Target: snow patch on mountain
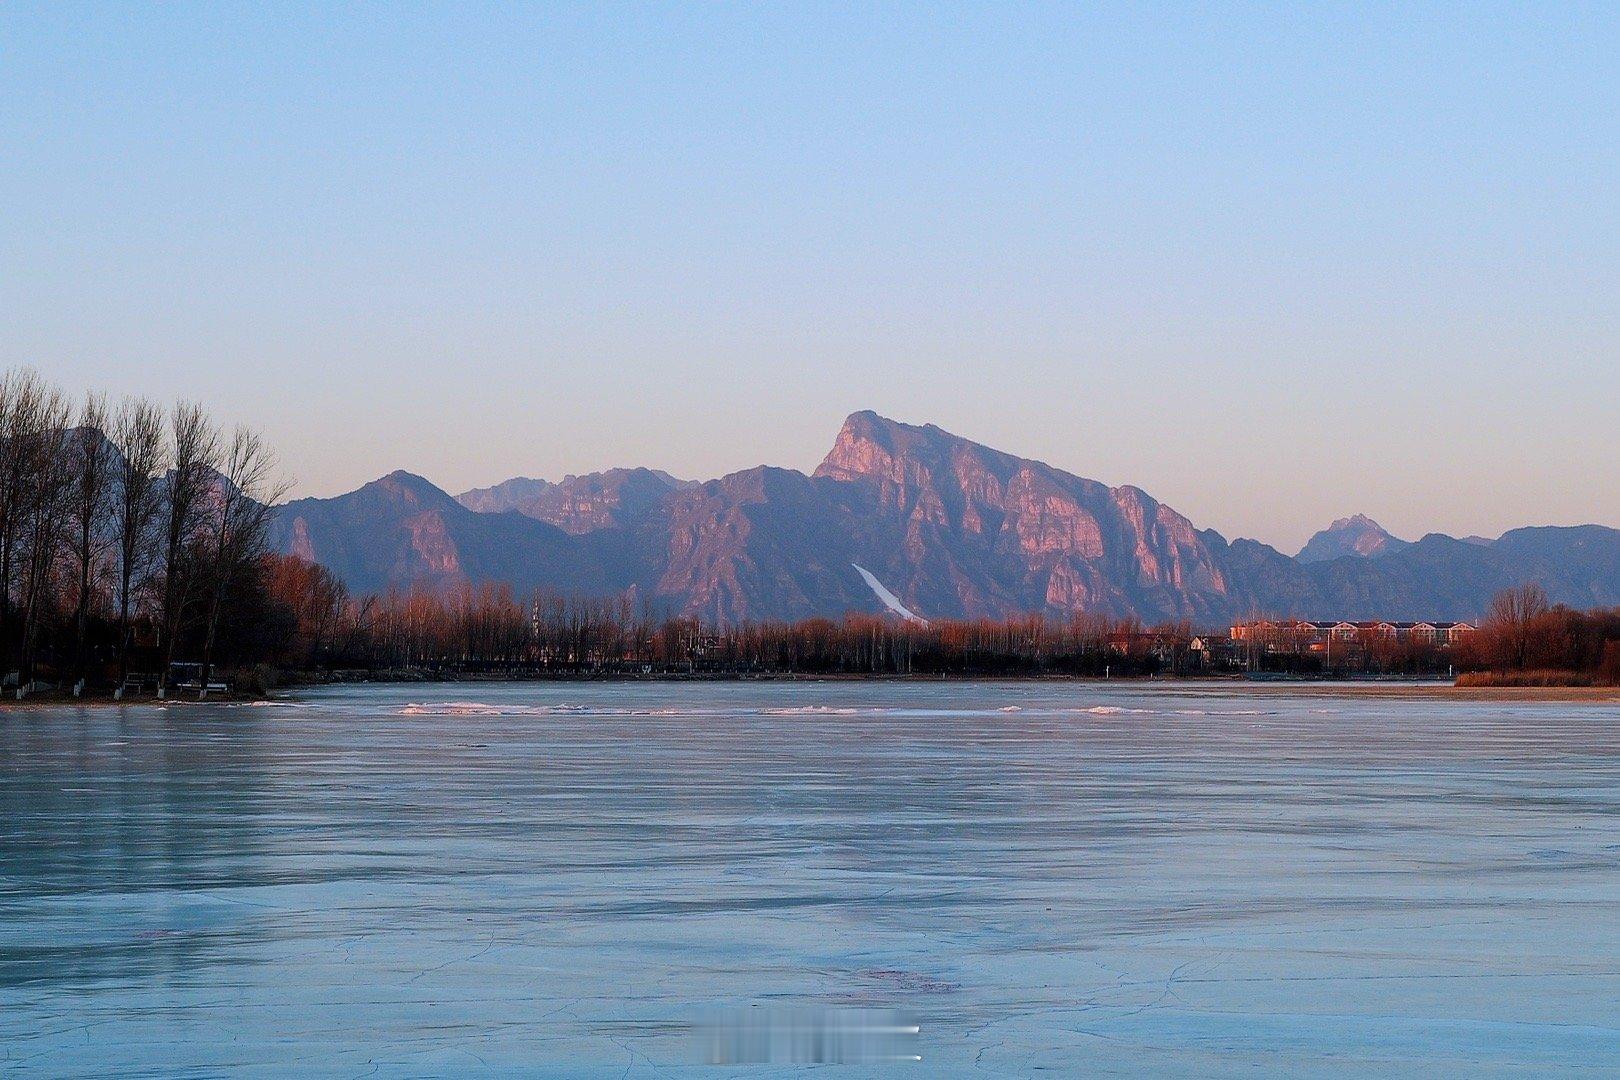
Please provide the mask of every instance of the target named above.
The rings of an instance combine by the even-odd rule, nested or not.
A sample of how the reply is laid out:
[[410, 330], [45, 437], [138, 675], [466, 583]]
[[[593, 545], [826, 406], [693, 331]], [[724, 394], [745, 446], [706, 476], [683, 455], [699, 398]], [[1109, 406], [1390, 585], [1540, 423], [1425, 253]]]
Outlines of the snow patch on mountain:
[[857, 564], [851, 563], [853, 567], [889, 611], [907, 620], [926, 626], [927, 621], [904, 606], [898, 597], [887, 588], [870, 572]]

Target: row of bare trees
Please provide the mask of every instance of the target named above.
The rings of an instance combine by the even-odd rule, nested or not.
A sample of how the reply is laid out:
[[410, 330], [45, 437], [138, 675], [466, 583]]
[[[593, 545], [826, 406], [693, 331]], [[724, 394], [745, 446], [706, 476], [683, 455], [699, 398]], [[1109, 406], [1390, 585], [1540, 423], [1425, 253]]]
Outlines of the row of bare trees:
[[[274, 660], [283, 667], [309, 671], [336, 669], [520, 672], [658, 671], [1114, 675], [1208, 672], [1247, 669], [1328, 673], [1324, 657], [1299, 650], [1243, 660], [1242, 645], [1223, 646], [1218, 638], [1194, 653], [1194, 630], [1186, 622], [1145, 628], [1136, 621], [1085, 613], [1061, 621], [1040, 616], [917, 624], [866, 615], [715, 627], [687, 617], [666, 617], [627, 597], [596, 599], [540, 592], [519, 600], [507, 587], [490, 584], [439, 591], [392, 591], [378, 596], [352, 597], [330, 571], [285, 555], [266, 560], [270, 596], [289, 622]], [[1483, 671], [1555, 681], [1620, 682], [1620, 609], [1580, 611], [1549, 604], [1543, 591], [1531, 584], [1498, 595], [1480, 629], [1455, 646], [1373, 632], [1335, 645], [1333, 672], [1406, 675]]]
[[259, 590], [270, 508], [279, 496], [271, 454], [256, 433], [244, 428], [224, 432], [198, 405], [184, 402], [165, 408], [141, 398], [112, 403], [96, 392], [76, 402], [33, 371], [24, 369], [0, 375], [0, 678], [23, 691], [47, 679], [70, 684], [124, 681], [137, 661], [164, 683], [176, 659], [201, 663], [201, 682], [207, 684], [234, 607]]
[[327, 570], [284, 555], [268, 560], [269, 591], [279, 608], [294, 614], [295, 628], [278, 660], [282, 666], [311, 671], [337, 669], [520, 672], [751, 672], [1027, 674], [1137, 674], [1173, 669], [1187, 661], [1190, 627], [1169, 626], [1147, 631], [1134, 621], [1083, 615], [1061, 624], [1041, 617], [914, 624], [887, 617], [860, 615], [785, 623], [749, 623], [721, 628], [691, 618], [666, 616], [629, 596], [595, 598], [540, 592], [521, 599], [501, 584], [467, 585], [446, 591], [413, 590], [356, 598]]

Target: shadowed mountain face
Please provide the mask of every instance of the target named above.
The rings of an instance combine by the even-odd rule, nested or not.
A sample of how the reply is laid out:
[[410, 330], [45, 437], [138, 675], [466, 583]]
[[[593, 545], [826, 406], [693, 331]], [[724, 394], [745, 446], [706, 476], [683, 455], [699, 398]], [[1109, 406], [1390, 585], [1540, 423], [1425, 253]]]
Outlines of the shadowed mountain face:
[[1517, 530], [1493, 542], [1431, 535], [1408, 545], [1362, 517], [1336, 522], [1293, 559], [1264, 544], [1203, 531], [1137, 488], [1106, 485], [959, 438], [934, 426], [909, 426], [864, 411], [850, 417], [814, 475], [764, 466], [697, 484], [645, 469], [623, 469], [553, 482], [520, 479], [453, 498], [421, 478], [398, 472], [336, 499], [305, 499], [278, 508], [273, 530], [277, 547], [328, 565], [358, 591], [491, 580], [597, 595], [634, 591], [667, 610], [730, 623], [884, 611], [885, 604], [854, 567], [864, 567], [907, 608], [925, 618], [999, 617], [1038, 612], [1061, 617], [1084, 611], [1212, 626], [1252, 614], [1356, 618], [1477, 618], [1495, 591], [1527, 580], [1541, 583], [1556, 602], [1620, 605], [1620, 531], [1595, 526]]
[[666, 516], [641, 529], [650, 582], [649, 593], [673, 609], [724, 622], [835, 616], [851, 611], [877, 612], [883, 605], [854, 568], [857, 557], [853, 535], [858, 525], [834, 485], [822, 484], [794, 470], [759, 466], [679, 492], [670, 500]]
[[1366, 515], [1358, 514], [1352, 517], [1336, 520], [1326, 529], [1315, 534], [1295, 557], [1302, 562], [1323, 562], [1347, 556], [1376, 557], [1389, 554], [1409, 546], [1408, 542], [1395, 537]]
[[467, 509], [423, 478], [399, 470], [351, 493], [331, 499], [304, 499], [279, 506], [272, 520], [271, 541], [274, 548], [329, 567], [355, 592], [377, 592], [392, 586], [443, 587], [463, 582], [500, 581], [522, 592], [539, 586], [598, 594], [621, 586], [599, 551], [586, 551], [577, 540], [555, 527], [514, 513], [482, 514]]

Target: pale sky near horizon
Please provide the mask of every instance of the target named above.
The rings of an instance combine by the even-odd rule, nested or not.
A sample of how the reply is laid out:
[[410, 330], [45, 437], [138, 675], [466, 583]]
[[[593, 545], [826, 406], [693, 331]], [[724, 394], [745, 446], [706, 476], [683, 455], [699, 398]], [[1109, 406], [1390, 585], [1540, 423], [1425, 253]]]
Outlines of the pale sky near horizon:
[[1495, 533], [1522, 524], [1620, 523], [1620, 15], [1602, 6], [863, 5], [428, 6], [6, 4], [0, 15], [0, 366], [29, 364], [68, 388], [192, 397], [267, 434], [300, 494], [332, 495], [399, 467], [451, 489], [639, 463], [700, 479], [762, 463], [811, 469], [847, 414], [861, 408], [946, 429], [1110, 483], [1135, 483], [1205, 526], [1294, 548], [1333, 518], [1366, 511], [1399, 535]]

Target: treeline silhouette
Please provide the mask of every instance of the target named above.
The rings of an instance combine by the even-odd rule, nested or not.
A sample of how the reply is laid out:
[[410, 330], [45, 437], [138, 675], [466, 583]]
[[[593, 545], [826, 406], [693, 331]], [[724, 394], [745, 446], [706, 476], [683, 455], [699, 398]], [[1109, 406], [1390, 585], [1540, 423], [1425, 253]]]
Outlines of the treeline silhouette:
[[262, 583], [269, 507], [281, 494], [272, 477], [272, 458], [257, 434], [242, 427], [225, 433], [196, 404], [181, 402], [166, 408], [139, 398], [112, 403], [94, 392], [77, 403], [29, 369], [0, 375], [0, 682], [19, 696], [51, 685], [121, 684], [132, 671], [148, 672], [158, 684], [169, 681], [172, 663], [183, 658], [198, 665], [190, 676], [206, 686], [217, 663], [236, 664], [263, 653], [269, 644], [260, 638], [270, 600]]

